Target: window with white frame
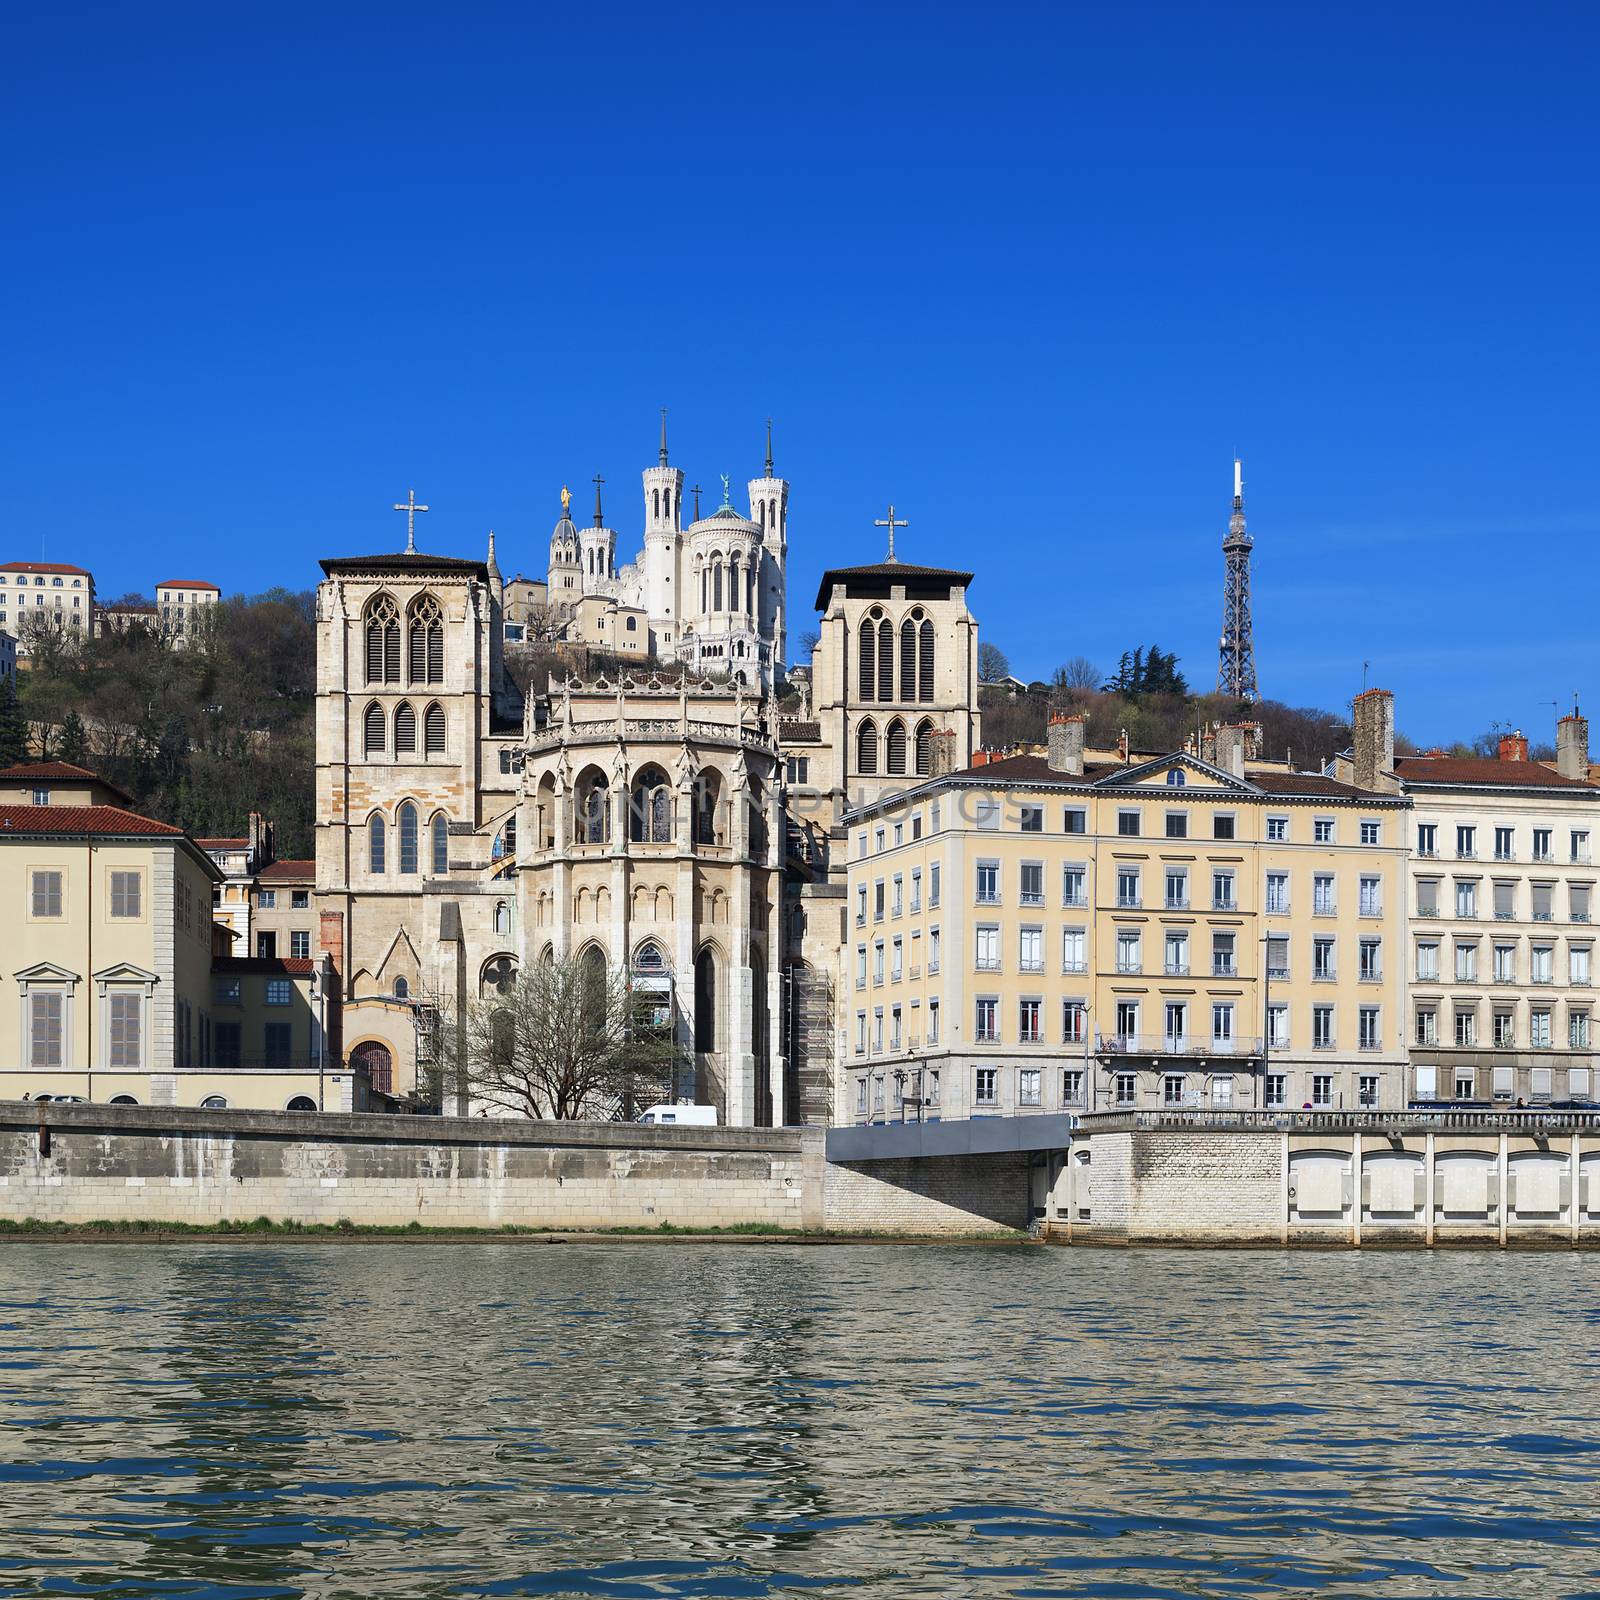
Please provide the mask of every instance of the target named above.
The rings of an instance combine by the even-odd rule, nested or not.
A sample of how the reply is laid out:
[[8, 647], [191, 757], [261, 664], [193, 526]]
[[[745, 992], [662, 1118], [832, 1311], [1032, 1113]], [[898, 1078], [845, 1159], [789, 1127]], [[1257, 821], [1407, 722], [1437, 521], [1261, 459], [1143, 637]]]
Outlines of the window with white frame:
[[1492, 967], [1493, 981], [1498, 984], [1508, 984], [1516, 982], [1516, 944], [1507, 942], [1495, 942], [1492, 948]]
[[1084, 1086], [1084, 1073], [1082, 1069], [1065, 1068], [1062, 1074], [1062, 1100], [1064, 1105], [1081, 1105], [1085, 1103]]
[[1041, 1103], [1041, 1070], [1036, 1068], [1021, 1068], [1018, 1073], [1018, 1103], [1023, 1106], [1038, 1107]]
[[911, 874], [911, 887], [910, 910], [912, 914], [920, 913], [922, 901], [922, 869], [914, 868]]
[[1454, 948], [1455, 956], [1455, 979], [1459, 982], [1472, 982], [1477, 980], [1477, 960], [1478, 946], [1476, 941], [1457, 941]]
[[988, 1043], [998, 1042], [998, 1001], [996, 997], [979, 997], [975, 1003], [975, 1020], [974, 1037], [977, 1042]]
[[1535, 1048], [1549, 1048], [1552, 1041], [1551, 1011], [1546, 1008], [1535, 1008], [1530, 1011], [1530, 1045]]
[[1043, 833], [1043, 806], [1023, 803], [1019, 808], [1019, 831], [1027, 833]]
[[1000, 928], [994, 924], [979, 924], [976, 929], [975, 968], [980, 971], [999, 971], [1001, 966], [1000, 947]]
[[1381, 825], [1377, 819], [1362, 819], [1359, 825], [1359, 843], [1365, 846], [1376, 846], [1380, 843]]
[[1433, 1007], [1418, 1007], [1416, 1014], [1415, 1040], [1417, 1044], [1427, 1046], [1436, 1046], [1438, 1042], [1437, 1010]]
[[1312, 1078], [1312, 1103], [1314, 1109], [1331, 1109], [1333, 1105], [1333, 1078], [1331, 1074], [1314, 1074]]
[[1188, 905], [1188, 874], [1185, 868], [1168, 867], [1165, 871], [1165, 905], [1167, 909], [1186, 909]]
[[1587, 986], [1591, 983], [1591, 952], [1589, 946], [1569, 945], [1569, 981], [1572, 985]]
[[1214, 1002], [1211, 1007], [1212, 1019], [1212, 1039], [1214, 1046], [1232, 1046], [1235, 1036], [1234, 1026], [1235, 1008], [1232, 1002]]
[[1081, 928], [1067, 928], [1063, 930], [1062, 959], [1063, 973], [1082, 973], [1087, 971], [1086, 946], [1086, 931]]
[[1313, 880], [1313, 913], [1319, 915], [1333, 915], [1336, 911], [1335, 878], [1330, 874], [1315, 874]]
[[1290, 908], [1289, 887], [1289, 874], [1285, 871], [1269, 871], [1266, 876], [1265, 911], [1270, 914], [1287, 914]]
[[941, 958], [941, 929], [937, 925], [929, 929], [928, 938], [928, 973], [936, 973], [940, 970]]
[[1117, 870], [1117, 905], [1122, 908], [1138, 908], [1141, 902], [1140, 893], [1140, 873], [1137, 867], [1119, 866]]
[[980, 1067], [975, 1070], [974, 1095], [974, 1103], [978, 1105], [991, 1106], [998, 1103], [998, 1069], [989, 1067]]
[[1068, 998], [1063, 1001], [1063, 1042], [1069, 1044], [1081, 1044], [1086, 1040], [1088, 1008], [1085, 1000], [1077, 998]]
[[1288, 818], [1281, 816], [1271, 816], [1266, 819], [1266, 837], [1269, 842], [1285, 842], [1288, 837]]
[[1313, 825], [1313, 833], [1314, 843], [1321, 844], [1331, 844], [1334, 840], [1335, 823], [1333, 818], [1315, 818]]
[[1319, 981], [1332, 981], [1336, 976], [1335, 953], [1336, 949], [1335, 940], [1330, 937], [1320, 937], [1313, 940], [1313, 979]]
[[1138, 930], [1118, 929], [1116, 933], [1116, 969], [1118, 973], [1129, 974], [1139, 973], [1142, 969], [1141, 946], [1141, 936]]
[[1140, 835], [1141, 829], [1141, 813], [1137, 810], [1123, 810], [1118, 813], [1118, 835], [1126, 837], [1136, 837]]
[[875, 985], [882, 985], [885, 981], [885, 943], [882, 939], [874, 940], [873, 950], [874, 958], [873, 966], [874, 970], [873, 979]]
[[1081, 808], [1069, 807], [1064, 810], [1063, 817], [1063, 831], [1068, 834], [1084, 834], [1086, 830], [1086, 811]]
[[891, 964], [890, 971], [891, 981], [900, 981], [903, 976], [904, 945], [902, 936], [896, 935], [891, 941]]
[[940, 863], [934, 862], [929, 864], [929, 908], [937, 908], [940, 903], [940, 892], [941, 868]]
[[1213, 870], [1212, 909], [1228, 911], [1236, 908], [1235, 893], [1235, 873], [1231, 870]]
[[1530, 948], [1530, 983], [1543, 985], [1553, 982], [1553, 964], [1554, 946], [1546, 944], [1533, 944]]
[[1370, 982], [1380, 981], [1382, 976], [1381, 941], [1375, 938], [1360, 939], [1358, 973], [1359, 981]]
[[1514, 829], [1507, 826], [1496, 826], [1494, 830], [1494, 859], [1502, 861], [1514, 860]]
[[1113, 1093], [1114, 1103], [1119, 1107], [1132, 1107], [1136, 1102], [1136, 1074], [1124, 1072], [1115, 1074], [1113, 1081]]
[[1456, 1006], [1454, 1013], [1454, 1033], [1455, 1043], [1459, 1046], [1470, 1046], [1476, 1044], [1476, 1007], [1468, 1006]]
[[1189, 972], [1189, 941], [1187, 932], [1180, 929], [1168, 929], [1164, 935], [1164, 973], [1169, 976], [1186, 976]]
[[984, 798], [976, 801], [975, 808], [975, 825], [978, 829], [988, 831], [998, 830], [1001, 818], [1001, 802], [991, 798]]
[[1455, 915], [1462, 919], [1475, 919], [1477, 915], [1477, 885], [1475, 881], [1465, 880], [1457, 880], [1455, 884], [1455, 900], [1456, 904]]
[[136, 919], [142, 916], [142, 873], [135, 870], [113, 870], [110, 875], [110, 914], [113, 919]]
[[1590, 1012], [1586, 1009], [1571, 1009], [1568, 1016], [1569, 1028], [1569, 1045], [1574, 1048], [1588, 1048], [1590, 1043]]
[[1358, 904], [1359, 915], [1366, 917], [1374, 917], [1382, 914], [1381, 877], [1364, 875], [1359, 879]]
[[1312, 1010], [1312, 1039], [1313, 1049], [1329, 1049], [1334, 1047], [1334, 1009], [1330, 1006], [1315, 1006]]
[[867, 949], [865, 945], [857, 945], [856, 950], [856, 988], [865, 988], [867, 984]]
[[1044, 868], [1042, 862], [1023, 862], [1020, 868], [1020, 881], [1019, 904], [1031, 906], [1042, 906], [1045, 900], [1044, 889]]
[[1508, 1009], [1497, 1008], [1492, 1012], [1491, 1029], [1492, 1044], [1497, 1048], [1511, 1048], [1515, 1042], [1515, 1013]]
[[975, 897], [978, 904], [1000, 904], [999, 869], [999, 861], [980, 861], [976, 867]]
[[1042, 972], [1044, 968], [1043, 945], [1043, 928], [1038, 926], [1021, 928], [1019, 959], [1020, 970], [1024, 972]]
[[1267, 1010], [1268, 1046], [1274, 1049], [1282, 1049], [1288, 1047], [1289, 1037], [1289, 1007], [1285, 1004], [1280, 1002], [1270, 1003]]
[[1086, 869], [1082, 864], [1066, 864], [1063, 869], [1063, 906], [1069, 908], [1087, 908]]
[[1421, 981], [1434, 982], [1439, 980], [1439, 942], [1435, 939], [1418, 939], [1416, 943], [1416, 978]]
[[1041, 1017], [1041, 999], [1029, 997], [1019, 1000], [1019, 1042], [1024, 1043], [1038, 1043], [1042, 1040]]
[[1358, 1045], [1360, 1049], [1371, 1051], [1381, 1049], [1381, 1033], [1380, 1008], [1365, 1006], [1358, 1010]]
[[1287, 1106], [1287, 1076], [1283, 1074], [1267, 1074], [1265, 1081], [1265, 1091], [1264, 1095], [1265, 1105], [1270, 1108]]
[[1456, 829], [1456, 853], [1459, 858], [1468, 859], [1475, 858], [1476, 854], [1475, 840], [1477, 831], [1473, 825], [1458, 825]]
[[1212, 975], [1216, 977], [1236, 977], [1236, 936], [1230, 932], [1214, 932], [1212, 938]]
[[1422, 857], [1432, 857], [1437, 855], [1437, 825], [1432, 823], [1418, 823], [1417, 828], [1417, 854]]

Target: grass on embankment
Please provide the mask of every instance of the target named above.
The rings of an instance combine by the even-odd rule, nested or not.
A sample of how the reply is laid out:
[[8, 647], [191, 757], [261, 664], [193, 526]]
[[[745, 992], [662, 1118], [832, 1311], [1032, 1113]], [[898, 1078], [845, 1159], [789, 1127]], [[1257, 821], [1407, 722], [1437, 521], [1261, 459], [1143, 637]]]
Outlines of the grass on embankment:
[[[344, 1220], [329, 1224], [276, 1221], [263, 1216], [251, 1221], [221, 1221], [209, 1225], [141, 1220], [103, 1220], [80, 1223], [27, 1219], [20, 1221], [0, 1219], [0, 1237], [87, 1239], [177, 1238], [410, 1239], [570, 1239], [617, 1237], [644, 1239], [728, 1239], [757, 1238], [796, 1242], [911, 1241], [929, 1242], [936, 1236], [874, 1231], [845, 1232], [809, 1231], [753, 1221], [720, 1227], [686, 1227], [665, 1222], [652, 1226], [622, 1226], [597, 1229], [555, 1228], [506, 1224], [497, 1228], [429, 1227], [414, 1221], [404, 1226], [360, 1225]], [[1028, 1235], [1008, 1229], [976, 1234], [937, 1236], [937, 1242], [1026, 1242]]]

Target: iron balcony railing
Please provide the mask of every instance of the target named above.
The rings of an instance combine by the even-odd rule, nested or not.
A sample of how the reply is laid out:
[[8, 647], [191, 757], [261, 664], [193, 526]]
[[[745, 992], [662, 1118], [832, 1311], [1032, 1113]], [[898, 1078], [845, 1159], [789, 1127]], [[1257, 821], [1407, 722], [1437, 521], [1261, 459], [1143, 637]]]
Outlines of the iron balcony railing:
[[1101, 1054], [1127, 1056], [1169, 1056], [1242, 1058], [1261, 1055], [1260, 1036], [1237, 1036], [1227, 1039], [1184, 1033], [1135, 1033], [1131, 1034], [1097, 1034], [1097, 1049]]

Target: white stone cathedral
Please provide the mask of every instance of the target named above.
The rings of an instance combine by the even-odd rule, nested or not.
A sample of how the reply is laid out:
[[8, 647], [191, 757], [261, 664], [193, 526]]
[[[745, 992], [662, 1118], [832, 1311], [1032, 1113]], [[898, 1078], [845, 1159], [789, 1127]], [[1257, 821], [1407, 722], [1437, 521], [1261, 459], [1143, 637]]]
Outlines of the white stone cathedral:
[[661, 661], [683, 661], [695, 669], [769, 691], [782, 673], [787, 647], [785, 615], [788, 483], [774, 474], [769, 422], [764, 473], [748, 481], [748, 516], [732, 505], [728, 476], [722, 476], [722, 504], [702, 518], [696, 488], [693, 519], [683, 527], [684, 472], [670, 464], [664, 411], [657, 464], [642, 471], [644, 522], [642, 551], [636, 559], [618, 567], [616, 532], [606, 525], [598, 480], [592, 526], [579, 530], [570, 516], [570, 494], [563, 489], [562, 514], [551, 533], [548, 575], [548, 602], [557, 613], [574, 611], [585, 598], [600, 598], [646, 619], [649, 654]]

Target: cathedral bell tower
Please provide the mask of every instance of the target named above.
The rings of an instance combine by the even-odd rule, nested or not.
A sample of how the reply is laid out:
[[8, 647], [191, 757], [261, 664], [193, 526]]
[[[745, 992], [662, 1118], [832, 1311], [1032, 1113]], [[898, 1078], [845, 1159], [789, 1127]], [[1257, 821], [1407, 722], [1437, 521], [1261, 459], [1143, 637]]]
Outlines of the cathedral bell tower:
[[592, 525], [583, 530], [580, 539], [580, 558], [585, 592], [595, 592], [598, 586], [615, 577], [616, 533], [605, 525], [601, 496], [604, 479], [598, 475], [594, 478], [595, 490], [595, 504]]
[[564, 485], [561, 494], [562, 514], [551, 533], [548, 575], [548, 603], [553, 611], [570, 611], [582, 597], [583, 587], [578, 532], [570, 517], [571, 493]]
[[770, 640], [776, 673], [787, 668], [785, 593], [788, 482], [774, 475], [772, 450], [772, 422], [768, 417], [764, 474], [749, 481], [750, 518], [761, 531], [760, 604], [758, 626], [763, 637]]
[[666, 409], [662, 409], [658, 463], [642, 473], [645, 517], [643, 605], [665, 655], [671, 655], [678, 642], [680, 613], [684, 602], [678, 591], [681, 581], [679, 553], [681, 543], [683, 472], [670, 466], [666, 428]]

